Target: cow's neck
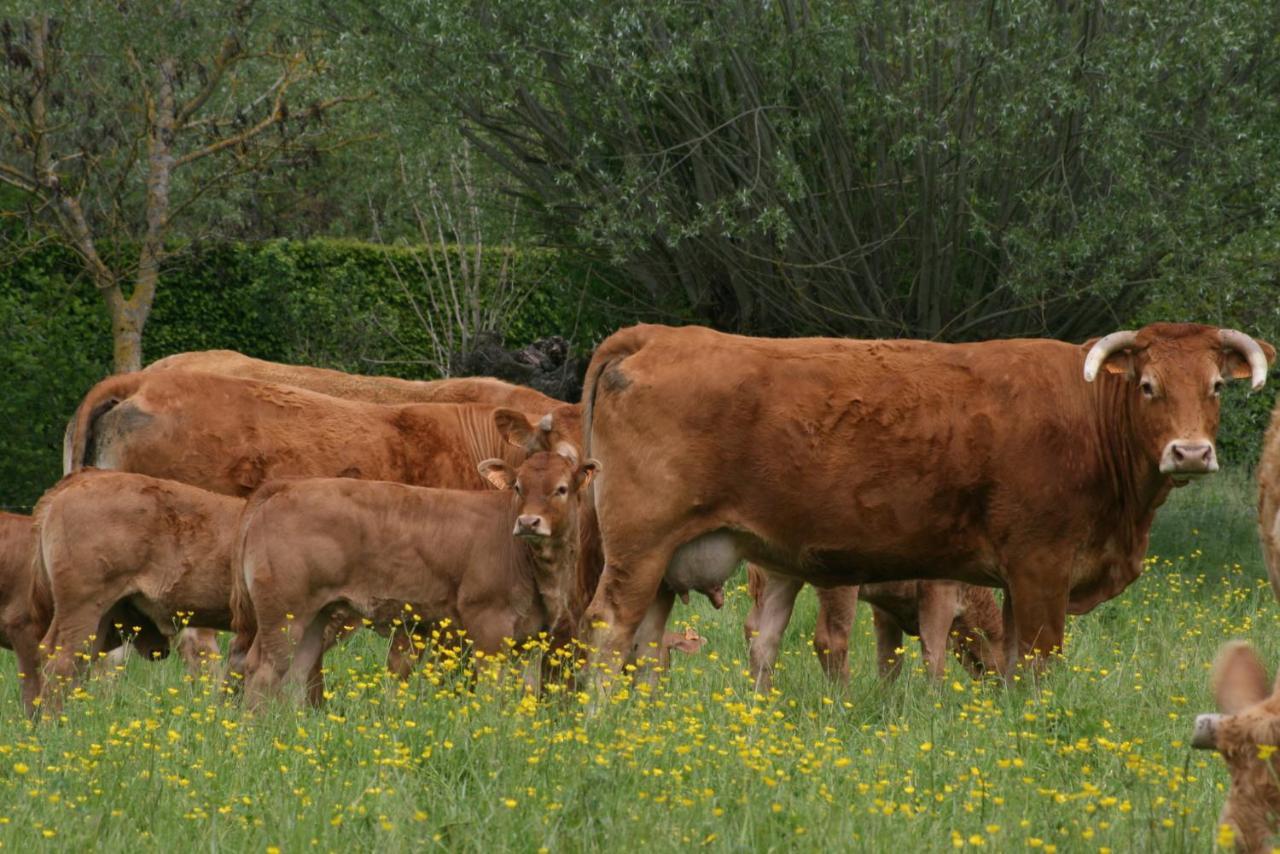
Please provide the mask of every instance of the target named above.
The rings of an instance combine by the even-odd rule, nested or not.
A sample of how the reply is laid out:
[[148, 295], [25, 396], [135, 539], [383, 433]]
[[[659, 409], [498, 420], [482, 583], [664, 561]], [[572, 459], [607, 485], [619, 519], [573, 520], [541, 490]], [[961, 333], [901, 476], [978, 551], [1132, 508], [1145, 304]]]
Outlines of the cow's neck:
[[569, 620], [578, 551], [577, 513], [568, 513], [563, 528], [555, 537], [520, 541], [520, 547], [528, 573], [532, 579], [539, 601], [548, 621], [547, 629], [557, 629]]
[[1079, 614], [1116, 595], [1139, 576], [1155, 512], [1165, 499], [1172, 485], [1171, 481], [1145, 453], [1134, 437], [1135, 418], [1133, 410], [1135, 400], [1126, 382], [1118, 377], [1104, 374], [1097, 379], [1092, 389], [1097, 412], [1093, 425], [1098, 456], [1100, 493], [1088, 497], [1100, 522], [1096, 529], [1105, 533], [1104, 540], [1097, 543], [1104, 557], [1093, 570], [1093, 576], [1072, 593], [1072, 610]]

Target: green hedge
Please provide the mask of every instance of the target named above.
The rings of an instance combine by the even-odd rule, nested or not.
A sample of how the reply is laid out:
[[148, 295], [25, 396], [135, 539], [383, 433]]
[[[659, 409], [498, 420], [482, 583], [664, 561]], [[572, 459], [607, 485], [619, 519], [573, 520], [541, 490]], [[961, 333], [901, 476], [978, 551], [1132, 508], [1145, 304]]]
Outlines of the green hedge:
[[[417, 378], [428, 376], [419, 362], [427, 339], [408, 296], [393, 272], [393, 264], [424, 309], [420, 269], [412, 249], [329, 240], [214, 245], [185, 253], [166, 270], [144, 336], [145, 361], [188, 350], [228, 348], [266, 359]], [[81, 278], [74, 258], [59, 249], [43, 248], [8, 259], [0, 268], [0, 327], [7, 331], [0, 355], [0, 495], [0, 506], [25, 511], [60, 474], [61, 440], [66, 423], [83, 393], [111, 370], [110, 326], [101, 300]], [[511, 347], [554, 333], [570, 337], [585, 351], [607, 332], [596, 300], [583, 299], [583, 287], [601, 288], [590, 269], [548, 250], [520, 250], [513, 263], [516, 276], [535, 277], [539, 284], [505, 334]]]

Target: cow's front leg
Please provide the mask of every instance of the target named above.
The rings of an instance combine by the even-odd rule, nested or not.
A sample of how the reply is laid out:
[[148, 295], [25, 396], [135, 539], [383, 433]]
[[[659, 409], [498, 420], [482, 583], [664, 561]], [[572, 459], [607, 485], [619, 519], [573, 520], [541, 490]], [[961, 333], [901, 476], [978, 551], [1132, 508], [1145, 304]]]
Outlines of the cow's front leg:
[[759, 598], [754, 635], [750, 641], [749, 656], [751, 673], [757, 693], [766, 693], [771, 689], [773, 671], [781, 639], [792, 613], [796, 596], [803, 585], [801, 580], [764, 571], [764, 585]]
[[1016, 568], [1011, 571], [1004, 599], [1005, 649], [1004, 674], [1007, 679], [1021, 666], [1027, 665], [1034, 671], [1042, 670], [1049, 655], [1062, 652], [1069, 581], [1065, 577], [1058, 579], [1032, 576], [1018, 572]]

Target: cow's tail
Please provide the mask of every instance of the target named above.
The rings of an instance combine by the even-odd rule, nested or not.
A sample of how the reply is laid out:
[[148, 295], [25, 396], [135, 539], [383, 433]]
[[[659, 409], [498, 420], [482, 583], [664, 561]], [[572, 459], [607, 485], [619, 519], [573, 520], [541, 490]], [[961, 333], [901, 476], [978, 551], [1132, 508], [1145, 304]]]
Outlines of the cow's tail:
[[[582, 434], [585, 459], [592, 456], [592, 429], [595, 407], [601, 393], [609, 384], [607, 380], [601, 381], [617, 364], [643, 347], [652, 334], [652, 327], [641, 325], [621, 330], [613, 334], [596, 348], [584, 379]], [[591, 484], [584, 499], [587, 503], [580, 532], [580, 554], [575, 602], [580, 619], [593, 598], [604, 567], [603, 546], [598, 526], [594, 492], [595, 486]]]
[[256, 631], [256, 616], [249, 587], [248, 575], [255, 569], [253, 565], [254, 556], [249, 553], [248, 539], [252, 523], [257, 518], [266, 502], [286, 485], [288, 481], [268, 481], [252, 493], [240, 515], [231, 566], [232, 582], [230, 604], [232, 629], [243, 643], [245, 650]]
[[583, 438], [586, 455], [591, 457], [592, 445], [592, 428], [596, 403], [607, 382], [602, 387], [602, 380], [619, 362], [640, 350], [653, 334], [653, 326], [637, 325], [614, 333], [596, 348], [584, 379], [583, 408]]
[[91, 464], [87, 458], [88, 450], [91, 446], [94, 426], [98, 419], [136, 391], [145, 379], [140, 372], [112, 375], [96, 384], [85, 396], [77, 408], [64, 434], [63, 473], [69, 474]]
[[[28, 604], [29, 614], [32, 624], [38, 628], [42, 638], [47, 637], [54, 614], [54, 604], [45, 533], [49, 523], [50, 506], [53, 498], [68, 479], [64, 478], [40, 498], [33, 510], [32, 519], [32, 532], [33, 542], [30, 571]], [[42, 655], [48, 655], [53, 650], [42, 650]]]

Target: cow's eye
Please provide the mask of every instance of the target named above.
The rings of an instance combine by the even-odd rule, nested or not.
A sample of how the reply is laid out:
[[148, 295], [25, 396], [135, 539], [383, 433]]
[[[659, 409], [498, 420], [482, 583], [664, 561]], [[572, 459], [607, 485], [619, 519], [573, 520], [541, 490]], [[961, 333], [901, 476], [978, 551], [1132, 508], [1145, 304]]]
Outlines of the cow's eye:
[[1152, 382], [1148, 380], [1141, 380], [1140, 387], [1142, 393], [1145, 397], [1150, 398], [1154, 396], [1154, 386]]
[[1213, 397], [1219, 397], [1225, 387], [1225, 380], [1219, 378], [1214, 381], [1212, 388]]
[[565, 485], [560, 485], [556, 491], [556, 495], [561, 496], [565, 496], [568, 492], [568, 487]]

